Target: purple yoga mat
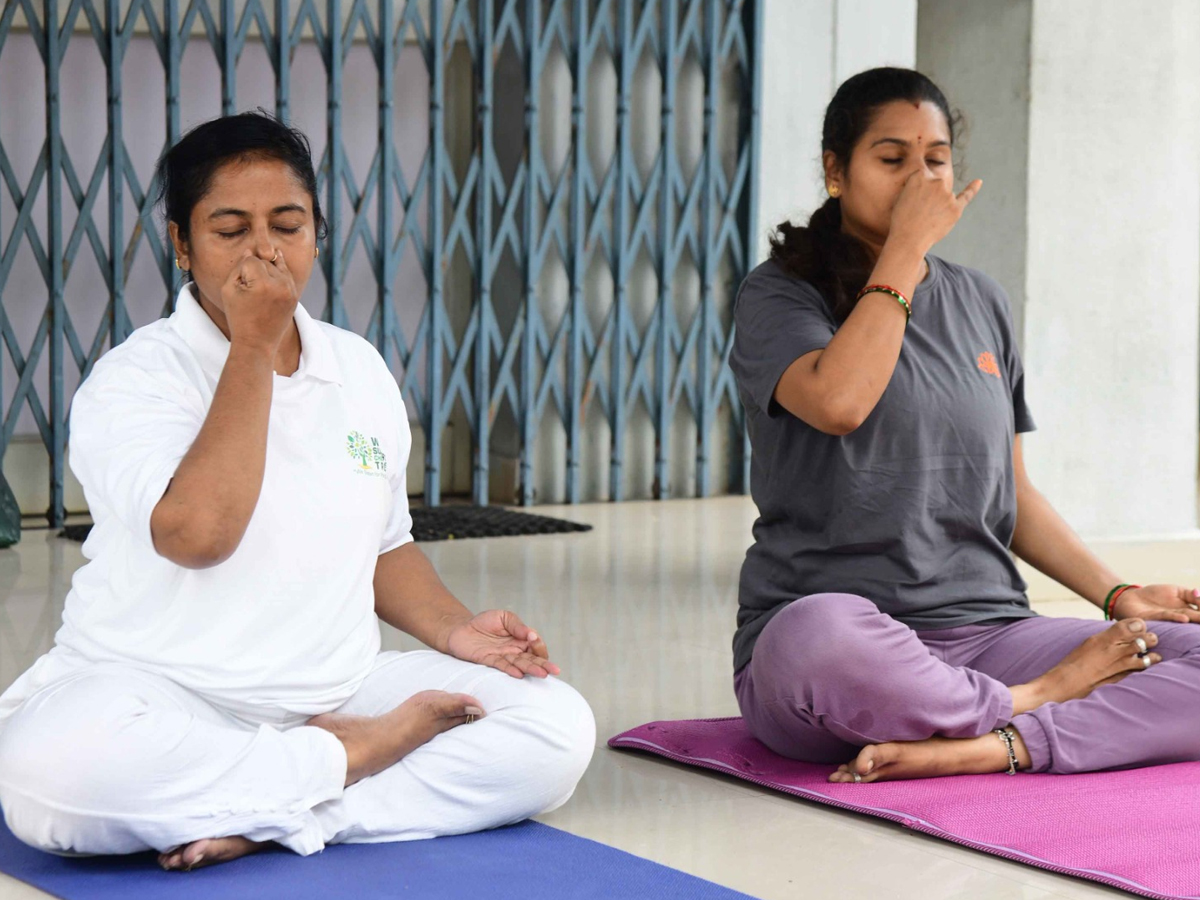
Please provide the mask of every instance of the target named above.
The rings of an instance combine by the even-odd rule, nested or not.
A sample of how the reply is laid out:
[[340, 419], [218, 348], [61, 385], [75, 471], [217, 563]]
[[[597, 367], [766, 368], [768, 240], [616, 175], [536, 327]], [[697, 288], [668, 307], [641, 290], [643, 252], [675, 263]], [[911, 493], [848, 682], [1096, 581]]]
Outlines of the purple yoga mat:
[[1098, 882], [1144, 896], [1169, 900], [1200, 897], [1200, 762], [1109, 772], [1071, 775], [1007, 774], [962, 776], [867, 784], [829, 784], [826, 779], [833, 767], [802, 763], [777, 755], [751, 736], [740, 718], [651, 722], [611, 738], [610, 747], [648, 752], [684, 764], [709, 769], [813, 801], [898, 822], [908, 828], [1021, 863]]

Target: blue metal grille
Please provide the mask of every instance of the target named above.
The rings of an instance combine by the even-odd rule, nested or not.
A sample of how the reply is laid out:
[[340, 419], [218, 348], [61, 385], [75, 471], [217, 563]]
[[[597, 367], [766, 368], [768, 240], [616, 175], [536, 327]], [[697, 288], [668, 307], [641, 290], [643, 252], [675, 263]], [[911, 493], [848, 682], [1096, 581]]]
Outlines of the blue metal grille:
[[[654, 496], [671, 495], [673, 423], [683, 409], [695, 424], [694, 493], [711, 493], [714, 443], [729, 441], [732, 490], [745, 490], [748, 462], [743, 419], [728, 364], [732, 291], [752, 264], [761, 0], [275, 0], [7, 0], [0, 0], [0, 55], [18, 33], [35, 43], [43, 68], [20, 86], [27, 91], [44, 78], [45, 137], [28, 180], [19, 179], [0, 139], [0, 177], [14, 213], [0, 223], [0, 339], [17, 379], [4, 398], [0, 447], [7, 448], [20, 421], [32, 421], [50, 456], [50, 522], [62, 522], [68, 384], [84, 377], [101, 354], [133, 329], [127, 288], [134, 259], [148, 254], [161, 278], [166, 313], [179, 286], [171, 254], [150, 204], [156, 188], [131, 159], [122, 74], [132, 40], [150, 40], [162, 66], [167, 142], [182, 134], [183, 60], [189, 45], [208, 45], [219, 69], [221, 113], [239, 110], [238, 64], [249, 44], [261, 43], [273, 69], [275, 113], [294, 120], [298, 49], [315, 44], [325, 79], [325, 136], [318, 174], [330, 231], [322, 261], [326, 320], [350, 328], [344, 285], [355, 253], [366, 253], [377, 291], [364, 332], [388, 360], [425, 435], [425, 499], [437, 505], [443, 492], [443, 440], [456, 407], [469, 425], [472, 450], [471, 494], [476, 503], [489, 501], [489, 451], [498, 416], [505, 413], [519, 440], [518, 501], [534, 502], [538, 431], [561, 426], [565, 440], [565, 500], [580, 501], [586, 418], [598, 409], [609, 432], [608, 498], [622, 500], [631, 417], [644, 412], [654, 431]], [[78, 86], [63, 82], [63, 56], [77, 42], [93, 42], [104, 64], [108, 134], [90, 172], [68, 151], [63, 132], [64, 103]], [[399, 56], [415, 46], [428, 76], [428, 142], [418, 169], [406, 177], [399, 154], [395, 111]], [[356, 177], [347, 152], [346, 107], [350, 53], [365, 45], [374, 64], [378, 138], [365, 177]], [[22, 246], [32, 254], [46, 287], [45, 308], [32, 339], [23, 346], [10, 320], [16, 300], [4, 290]], [[75, 262], [90, 249], [107, 290], [97, 331], [80, 335], [64, 297]], [[570, 96], [567, 147], [547, 152], [544, 96], [551, 82]], [[421, 301], [397, 293], [397, 277], [406, 254], [417, 259], [426, 295], [414, 330], [402, 328], [401, 306]], [[456, 317], [447, 302], [447, 279], [454, 259], [466, 260], [471, 282], [469, 310]], [[653, 275], [653, 309], [640, 320], [629, 289], [639, 266]], [[598, 161], [591, 130], [598, 104], [611, 108], [611, 151]], [[448, 106], [465, 103], [473, 110], [473, 136], [449, 135]], [[525, 95], [521, 131], [496, 110], [519, 89]], [[519, 62], [521, 86], [497, 83], [504, 54]], [[643, 110], [647, 71], [659, 82], [656, 117]], [[545, 303], [549, 270], [561, 272], [561, 303]], [[452, 56], [469, 56], [470, 81], [453, 77]], [[611, 296], [588, 296], [597, 271], [611, 284]], [[691, 77], [688, 123], [679, 103], [683, 75]], [[597, 84], [614, 84], [615, 97], [597, 97]], [[103, 194], [107, 221], [97, 222], [93, 211]]]

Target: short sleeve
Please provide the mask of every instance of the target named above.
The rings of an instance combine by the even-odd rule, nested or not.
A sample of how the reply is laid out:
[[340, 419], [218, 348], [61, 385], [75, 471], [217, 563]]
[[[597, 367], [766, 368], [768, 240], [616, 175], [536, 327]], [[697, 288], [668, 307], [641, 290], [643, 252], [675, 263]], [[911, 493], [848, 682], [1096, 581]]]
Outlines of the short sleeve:
[[1028, 407], [1025, 399], [1024, 376], [1023, 371], [1013, 387], [1013, 395], [1015, 430], [1017, 434], [1035, 431], [1037, 427], [1031, 412]]
[[118, 358], [101, 360], [72, 400], [69, 443], [70, 465], [83, 488], [94, 519], [110, 514], [152, 549], [151, 516], [200, 430], [206, 413], [200, 396], [169, 376], [168, 365], [155, 370]]
[[744, 400], [769, 415], [779, 415], [783, 410], [773, 400], [775, 389], [785, 370], [799, 357], [827, 346], [836, 331], [836, 325], [823, 298], [814, 286], [789, 275], [774, 262], [770, 261], [755, 269], [743, 282], [736, 301], [734, 316], [736, 330], [729, 362]]
[[401, 450], [389, 475], [389, 481], [392, 491], [392, 506], [390, 516], [381, 539], [379, 556], [413, 541], [411, 512], [409, 507], [407, 491], [407, 466], [411, 448], [411, 432], [404, 403], [398, 386], [389, 371], [387, 376], [393, 420], [392, 427], [397, 437], [397, 445]]
[[1017, 434], [1036, 431], [1036, 424], [1026, 401], [1025, 390], [1025, 372], [1017, 341], [1010, 300], [1004, 290], [998, 283], [992, 282], [997, 297], [998, 317], [1001, 333], [1005, 372], [1009, 389], [1012, 397], [1014, 417], [1014, 429]]

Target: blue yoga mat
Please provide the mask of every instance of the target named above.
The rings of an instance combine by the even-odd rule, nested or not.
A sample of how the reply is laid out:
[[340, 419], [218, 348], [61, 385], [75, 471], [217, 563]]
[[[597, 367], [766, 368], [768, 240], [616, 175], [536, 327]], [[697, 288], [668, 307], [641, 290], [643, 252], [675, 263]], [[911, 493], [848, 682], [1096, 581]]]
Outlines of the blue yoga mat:
[[405, 843], [336, 845], [306, 858], [284, 851], [268, 851], [188, 873], [161, 871], [151, 853], [130, 856], [66, 859], [37, 851], [19, 842], [0, 821], [0, 871], [65, 900], [293, 900], [392, 900], [396, 898], [463, 900], [528, 900], [532, 897], [571, 900], [651, 897], [655, 900], [733, 900], [749, 896], [607, 846], [534, 822], [468, 835]]

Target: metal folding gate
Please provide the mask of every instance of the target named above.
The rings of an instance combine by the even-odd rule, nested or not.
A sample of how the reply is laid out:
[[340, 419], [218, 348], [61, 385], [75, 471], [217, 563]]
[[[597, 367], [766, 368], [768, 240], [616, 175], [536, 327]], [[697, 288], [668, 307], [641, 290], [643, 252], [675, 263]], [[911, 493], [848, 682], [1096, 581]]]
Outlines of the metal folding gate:
[[[440, 502], [442, 443], [451, 410], [460, 403], [471, 431], [473, 500], [488, 500], [490, 438], [498, 410], [507, 405], [520, 435], [519, 502], [533, 502], [535, 440], [551, 408], [565, 433], [566, 500], [581, 500], [580, 458], [584, 420], [593, 403], [601, 410], [610, 434], [608, 498], [619, 501], [630, 416], [640, 403], [654, 425], [654, 494], [668, 496], [673, 418], [683, 408], [695, 421], [694, 492], [709, 495], [719, 407], [727, 403], [732, 490], [744, 490], [748, 463], [742, 415], [728, 366], [732, 289], [752, 264], [762, 0], [275, 0], [1, 0], [0, 54], [16, 32], [31, 36], [43, 65], [23, 86], [5, 85], [0, 105], [44, 78], [45, 138], [28, 180], [19, 179], [0, 139], [0, 177], [14, 213], [0, 223], [0, 339], [17, 383], [4, 386], [0, 449], [6, 449], [25, 409], [50, 455], [50, 523], [62, 522], [68, 393], [63, 373], [73, 366], [83, 378], [102, 353], [131, 332], [125, 287], [135, 254], [151, 254], [169, 311], [178, 278], [153, 205], [152, 172], [134, 170], [124, 125], [123, 60], [134, 36], [152, 41], [163, 68], [167, 141], [181, 135], [181, 66], [188, 44], [208, 45], [219, 67], [221, 112], [238, 110], [237, 63], [249, 41], [262, 41], [274, 72], [275, 114], [291, 118], [294, 57], [304, 41], [319, 49], [326, 85], [326, 135], [318, 176], [330, 229], [323, 264], [326, 320], [348, 326], [343, 282], [352, 252], [366, 250], [377, 292], [366, 333], [397, 372], [407, 403], [425, 431], [425, 502]], [[107, 138], [90, 171], [65, 146], [62, 121], [71, 85], [63, 83], [62, 63], [70, 42], [94, 41], [106, 72]], [[358, 179], [347, 161], [343, 116], [347, 54], [365, 43], [377, 75], [378, 139], [368, 171]], [[398, 54], [415, 44], [428, 74], [428, 145], [416, 176], [407, 179], [398, 162], [394, 105]], [[495, 138], [496, 62], [502, 50], [517, 53], [523, 67], [524, 135], [516, 168], [500, 166]], [[4, 288], [21, 244], [28, 246], [46, 284], [45, 308], [31, 341], [18, 340]], [[91, 250], [104, 279], [106, 306], [95, 334], [78, 332], [63, 297], [76, 258]], [[448, 78], [450, 56], [469, 53], [475, 129], [467, 158], [456, 163], [447, 142], [446, 106], [460, 81]], [[553, 171], [540, 140], [543, 85], [550, 76], [570, 84], [570, 146]], [[652, 60], [660, 86], [654, 163], [638, 167], [634, 144], [646, 127], [632, 112], [641, 61]], [[589, 110], [599, 70], [615, 85], [611, 158], [597, 166], [588, 151]], [[418, 258], [427, 294], [413, 333], [398, 326], [396, 274], [406, 250]], [[702, 121], [690, 160], [679, 157], [679, 79], [686, 66], [702, 86]], [[469, 313], [455, 324], [446, 306], [446, 271], [455, 252], [469, 260], [472, 282]], [[501, 324], [493, 293], [499, 259], [506, 252], [517, 265], [521, 289], [512, 322]], [[625, 290], [638, 259], [649, 260], [657, 284], [652, 313], [639, 325]], [[561, 316], [548, 318], [539, 302], [539, 279], [552, 251], [566, 274]], [[597, 259], [612, 282], [611, 300], [589, 316], [585, 286]], [[680, 267], [694, 268], [694, 302], [682, 316], [673, 293]], [[92, 209], [104, 194], [108, 221], [95, 222]]]

